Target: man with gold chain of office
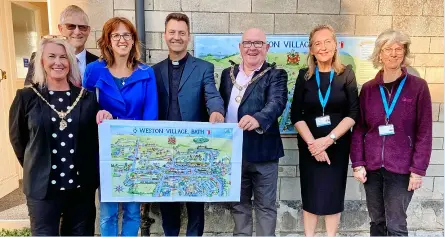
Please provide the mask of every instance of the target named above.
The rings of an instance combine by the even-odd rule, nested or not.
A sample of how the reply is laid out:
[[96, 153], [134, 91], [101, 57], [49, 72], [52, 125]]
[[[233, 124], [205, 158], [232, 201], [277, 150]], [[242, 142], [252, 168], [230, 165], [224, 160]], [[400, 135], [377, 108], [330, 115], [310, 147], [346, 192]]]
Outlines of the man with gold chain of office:
[[265, 33], [261, 29], [252, 28], [244, 32], [239, 47], [242, 60], [239, 66], [232, 62], [232, 66], [223, 71], [221, 77], [221, 84], [219, 90], [223, 99], [226, 113], [225, 122], [232, 123], [238, 123], [239, 127], [244, 130], [243, 137], [243, 154], [240, 202], [233, 204], [232, 212], [235, 224], [233, 235], [252, 235], [253, 230], [252, 215], [252, 194], [254, 197], [253, 203], [255, 208], [256, 222], [256, 236], [274, 236], [277, 216], [276, 199], [278, 172], [278, 159], [284, 156], [283, 146], [279, 130], [278, 120], [286, 106], [287, 100], [287, 74], [285, 70], [276, 68], [274, 63], [266, 63], [266, 55], [270, 46], [266, 41]]

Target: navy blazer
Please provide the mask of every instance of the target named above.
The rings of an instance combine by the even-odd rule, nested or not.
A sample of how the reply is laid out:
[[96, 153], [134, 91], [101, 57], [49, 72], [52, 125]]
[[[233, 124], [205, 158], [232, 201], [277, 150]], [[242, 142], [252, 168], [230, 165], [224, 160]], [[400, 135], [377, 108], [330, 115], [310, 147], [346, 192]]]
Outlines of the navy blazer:
[[[216, 87], [214, 76], [214, 65], [210, 63], [192, 56], [188, 55], [180, 81], [178, 92], [178, 100], [182, 121], [209, 122], [209, 115], [214, 112], [218, 112], [224, 115], [224, 108], [223, 101]], [[159, 120], [167, 120], [169, 105], [169, 87], [168, 64], [168, 59], [166, 59], [153, 66], [157, 84], [158, 98]]]
[[[252, 162], [259, 162], [276, 160], [284, 156], [284, 151], [279, 129], [278, 119], [284, 111], [288, 97], [287, 80], [288, 76], [286, 70], [273, 68], [247, 87], [239, 106], [238, 111], [238, 122], [244, 115], [249, 115], [255, 118], [260, 125], [260, 129], [252, 131], [244, 131], [243, 136], [243, 159]], [[231, 67], [223, 70], [221, 77], [221, 84], [219, 90], [224, 101], [224, 105], [227, 110], [233, 86], [230, 76]], [[254, 77], [272, 65], [265, 62], [260, 70], [254, 73]], [[239, 71], [239, 65], [235, 65], [234, 72], [235, 79]]]

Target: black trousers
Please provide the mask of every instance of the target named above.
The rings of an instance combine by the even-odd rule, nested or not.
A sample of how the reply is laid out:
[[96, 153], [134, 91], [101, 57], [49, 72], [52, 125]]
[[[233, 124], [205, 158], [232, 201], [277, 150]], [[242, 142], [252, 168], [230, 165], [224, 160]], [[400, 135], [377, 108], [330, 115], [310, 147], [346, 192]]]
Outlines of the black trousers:
[[81, 191], [79, 188], [74, 190], [54, 191], [49, 191], [47, 197], [42, 200], [34, 199], [30, 197], [27, 197], [27, 203], [31, 226], [31, 231], [33, 236], [89, 236], [94, 234], [94, 222], [93, 225], [93, 229], [91, 229], [92, 207], [94, 205], [94, 192], [90, 191]]
[[366, 193], [366, 199], [368, 211], [371, 219], [370, 228], [370, 236], [408, 236], [407, 221], [406, 222], [407, 216], [406, 212], [414, 191], [408, 191], [409, 179], [409, 174], [396, 174], [382, 168], [375, 171], [367, 171], [367, 181], [364, 185]]
[[[160, 203], [160, 209], [162, 217], [162, 225], [164, 232], [164, 236], [178, 236], [180, 232], [181, 222], [181, 203], [177, 202], [173, 202], [169, 203]], [[186, 202], [187, 216], [188, 221], [186, 233], [186, 236], [202, 236], [204, 228], [204, 203], [200, 202]]]

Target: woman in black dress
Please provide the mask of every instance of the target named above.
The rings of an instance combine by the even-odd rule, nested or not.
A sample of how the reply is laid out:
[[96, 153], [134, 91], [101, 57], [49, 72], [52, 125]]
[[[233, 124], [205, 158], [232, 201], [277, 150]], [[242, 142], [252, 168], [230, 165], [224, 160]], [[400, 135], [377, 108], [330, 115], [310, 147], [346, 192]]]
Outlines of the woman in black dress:
[[336, 46], [337, 42], [333, 28], [326, 25], [321, 25], [312, 30], [309, 38], [310, 52], [308, 59], [308, 68], [300, 70], [296, 83], [291, 110], [291, 119], [298, 132], [298, 142], [300, 162], [301, 190], [304, 214], [305, 236], [314, 236], [318, 216], [325, 216], [326, 229], [328, 236], [335, 236], [337, 231], [341, 213], [344, 207], [344, 201], [351, 136], [350, 128], [355, 124], [359, 109], [357, 84], [351, 65], [345, 66], [341, 64], [340, 57]]

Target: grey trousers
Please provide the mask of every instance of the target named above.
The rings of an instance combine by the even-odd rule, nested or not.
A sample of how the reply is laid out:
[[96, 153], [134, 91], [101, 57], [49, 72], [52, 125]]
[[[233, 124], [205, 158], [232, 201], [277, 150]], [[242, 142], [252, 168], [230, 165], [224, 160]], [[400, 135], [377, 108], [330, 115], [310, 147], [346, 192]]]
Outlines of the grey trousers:
[[276, 197], [278, 173], [278, 160], [268, 162], [254, 163], [243, 161], [242, 168], [241, 186], [240, 203], [233, 203], [232, 212], [235, 224], [233, 235], [236, 236], [252, 236], [253, 230], [252, 207], [252, 195], [254, 196], [253, 205], [255, 211], [256, 221], [256, 236], [275, 236], [276, 223], [277, 217]]

